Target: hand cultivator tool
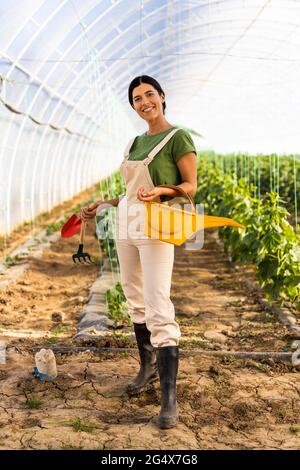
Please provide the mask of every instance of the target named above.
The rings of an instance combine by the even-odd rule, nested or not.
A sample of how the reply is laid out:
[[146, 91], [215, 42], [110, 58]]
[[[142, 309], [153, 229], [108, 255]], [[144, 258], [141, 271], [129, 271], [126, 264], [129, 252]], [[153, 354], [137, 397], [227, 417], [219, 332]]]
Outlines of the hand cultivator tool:
[[85, 252], [83, 252], [83, 247], [85, 231], [86, 226], [86, 222], [82, 222], [81, 226], [80, 235], [80, 242], [77, 253], [73, 254], [72, 259], [75, 264], [77, 259], [81, 264], [82, 260], [81, 262], [82, 258], [86, 263], [92, 263], [89, 253]]
[[[93, 263], [89, 253], [83, 251], [85, 231], [86, 226], [87, 222], [82, 220], [77, 214], [73, 214], [69, 220], [64, 224], [61, 230], [61, 235], [63, 238], [67, 238], [71, 237], [76, 234], [80, 231], [80, 242], [77, 253], [73, 254], [72, 257], [74, 264], [78, 260], [81, 264], [83, 259], [84, 263]], [[92, 210], [96, 208], [97, 204], [94, 203], [89, 206], [88, 205], [88, 209]]]
[[61, 234], [62, 238], [67, 238], [71, 237], [79, 232], [81, 228], [81, 222], [82, 222], [80, 218], [77, 214], [73, 214], [63, 226], [61, 229]]

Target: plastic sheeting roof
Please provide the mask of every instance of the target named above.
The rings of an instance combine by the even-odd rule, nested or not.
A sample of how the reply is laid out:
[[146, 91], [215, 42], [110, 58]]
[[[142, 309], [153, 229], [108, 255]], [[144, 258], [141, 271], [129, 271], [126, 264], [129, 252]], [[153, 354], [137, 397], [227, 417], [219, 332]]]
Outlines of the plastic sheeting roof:
[[[89, 97], [96, 81], [109, 80], [119, 97], [127, 105], [127, 85], [135, 75], [143, 73], [155, 76], [166, 90], [169, 119], [202, 131], [212, 145], [263, 150], [269, 146], [280, 151], [299, 145], [297, 122], [299, 116], [300, 0], [123, 0], [44, 0], [2, 0], [0, 37], [1, 53], [1, 74], [13, 82], [5, 88], [6, 100], [25, 109], [41, 87], [43, 91], [31, 111], [39, 119], [45, 101], [51, 100], [53, 108], [59, 99], [61, 104], [52, 119], [62, 126], [73, 109], [78, 108], [72, 123], [79, 132], [90, 122], [95, 133], [100, 121], [101, 108], [96, 100], [91, 110]], [[49, 119], [52, 110], [50, 105], [42, 120]], [[99, 62], [95, 70], [95, 54]]]
[[[10, 178], [9, 192], [20, 180], [12, 175], [24, 165], [31, 165], [31, 171], [36, 175], [43, 171], [39, 188], [23, 189], [22, 206], [26, 197], [31, 201], [29, 211], [35, 213], [48, 207], [92, 182], [99, 160], [99, 149], [115, 150], [110, 162], [102, 158], [102, 173], [110, 172], [121, 158], [121, 151], [133, 133], [146, 131], [147, 126], [130, 107], [127, 97], [128, 84], [137, 75], [146, 74], [155, 77], [161, 84], [166, 94], [167, 111], [166, 116], [169, 122], [191, 128], [205, 136], [208, 145], [220, 151], [279, 152], [299, 152], [300, 76], [300, 0], [18, 0], [0, 0], [0, 74], [1, 78], [0, 129], [1, 133], [0, 160], [1, 174], [9, 168]], [[70, 160], [63, 160], [63, 170], [71, 175], [73, 183], [67, 190], [62, 188], [63, 182], [59, 170], [61, 161], [66, 152], [72, 157], [77, 154], [75, 168], [69, 169]], [[83, 157], [91, 162], [83, 180], [77, 168], [85, 169]], [[43, 188], [47, 186], [49, 176], [53, 184], [48, 189], [45, 198], [40, 197]], [[32, 208], [32, 200], [37, 192], [41, 201]], [[53, 198], [53, 185], [57, 180], [58, 199]], [[25, 148], [30, 154], [23, 159]], [[8, 220], [8, 227], [14, 225], [13, 220]], [[23, 206], [23, 218], [28, 210]], [[3, 210], [10, 211], [6, 202]], [[57, 161], [52, 155], [60, 155]], [[54, 134], [64, 134], [59, 138]]]

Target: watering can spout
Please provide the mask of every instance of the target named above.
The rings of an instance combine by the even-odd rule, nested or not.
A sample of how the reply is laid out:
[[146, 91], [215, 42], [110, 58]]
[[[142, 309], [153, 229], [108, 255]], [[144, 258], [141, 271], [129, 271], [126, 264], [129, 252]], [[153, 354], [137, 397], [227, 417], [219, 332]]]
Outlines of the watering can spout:
[[144, 228], [144, 234], [150, 238], [155, 238], [165, 242], [180, 246], [195, 233], [206, 228], [229, 226], [244, 228], [243, 225], [229, 218], [212, 216], [199, 214], [195, 211], [188, 211], [170, 206], [166, 204], [160, 204], [152, 201], [150, 202], [145, 202], [145, 208], [146, 214]]

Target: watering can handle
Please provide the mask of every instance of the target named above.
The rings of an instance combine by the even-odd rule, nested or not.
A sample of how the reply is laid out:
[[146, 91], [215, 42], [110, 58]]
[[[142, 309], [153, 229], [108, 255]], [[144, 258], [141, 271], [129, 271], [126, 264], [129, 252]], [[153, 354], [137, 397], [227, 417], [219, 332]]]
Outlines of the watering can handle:
[[183, 196], [188, 199], [194, 210], [196, 213], [196, 209], [195, 204], [191, 196], [187, 193], [181, 188], [175, 185], [169, 184], [163, 184], [161, 185], [157, 185], [160, 187], [165, 187], [173, 189], [182, 193]]

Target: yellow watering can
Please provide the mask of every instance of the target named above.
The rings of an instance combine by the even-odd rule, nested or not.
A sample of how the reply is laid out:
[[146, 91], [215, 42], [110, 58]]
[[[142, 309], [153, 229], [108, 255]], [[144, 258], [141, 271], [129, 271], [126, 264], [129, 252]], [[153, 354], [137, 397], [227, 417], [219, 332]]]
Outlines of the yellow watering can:
[[150, 238], [157, 239], [169, 243], [180, 246], [194, 234], [198, 231], [207, 228], [229, 226], [244, 228], [244, 226], [229, 218], [223, 217], [210, 216], [197, 213], [194, 201], [188, 193], [174, 185], [160, 185], [160, 186], [172, 188], [180, 191], [193, 207], [194, 211], [192, 212], [173, 206], [179, 202], [181, 198], [176, 197], [165, 203], [151, 202], [144, 202], [145, 206], [145, 211], [144, 234]]

